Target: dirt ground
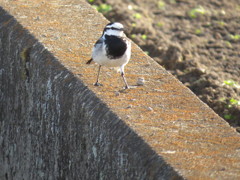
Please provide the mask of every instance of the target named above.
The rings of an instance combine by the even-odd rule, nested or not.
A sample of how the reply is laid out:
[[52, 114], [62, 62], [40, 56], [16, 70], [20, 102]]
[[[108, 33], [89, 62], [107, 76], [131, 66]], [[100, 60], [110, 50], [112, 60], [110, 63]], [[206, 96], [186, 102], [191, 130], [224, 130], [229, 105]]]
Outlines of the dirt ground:
[[[204, 0], [202, 1], [188, 0], [96, 0], [90, 3], [95, 6], [111, 21], [118, 21], [125, 25], [127, 36], [137, 44], [150, 56], [180, 80], [184, 84], [192, 90], [201, 100], [207, 104], [218, 114], [222, 117], [240, 132], [240, 34], [240, 0]], [[111, 6], [103, 5], [106, 4]]]

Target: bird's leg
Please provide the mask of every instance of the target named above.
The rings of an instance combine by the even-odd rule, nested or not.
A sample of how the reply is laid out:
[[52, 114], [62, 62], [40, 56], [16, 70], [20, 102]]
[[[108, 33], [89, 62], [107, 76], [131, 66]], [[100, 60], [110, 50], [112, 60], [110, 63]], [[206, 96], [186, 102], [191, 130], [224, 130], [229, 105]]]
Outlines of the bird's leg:
[[125, 89], [129, 89], [129, 88], [128, 84], [124, 75], [124, 65], [120, 67], [121, 75], [125, 84]]
[[122, 71], [121, 75], [125, 84], [125, 89], [129, 89], [129, 87], [123, 72]]
[[98, 82], [99, 81], [99, 77], [101, 66], [100, 64], [99, 67], [97, 77], [96, 84], [95, 82], [94, 86], [101, 86], [103, 85]]

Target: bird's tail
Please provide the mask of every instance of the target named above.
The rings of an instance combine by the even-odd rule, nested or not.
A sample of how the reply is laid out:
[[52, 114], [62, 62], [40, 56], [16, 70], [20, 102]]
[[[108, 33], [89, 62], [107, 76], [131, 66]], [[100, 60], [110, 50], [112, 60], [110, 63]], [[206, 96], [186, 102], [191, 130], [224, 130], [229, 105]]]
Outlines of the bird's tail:
[[92, 58], [86, 62], [86, 64], [90, 64], [93, 60]]

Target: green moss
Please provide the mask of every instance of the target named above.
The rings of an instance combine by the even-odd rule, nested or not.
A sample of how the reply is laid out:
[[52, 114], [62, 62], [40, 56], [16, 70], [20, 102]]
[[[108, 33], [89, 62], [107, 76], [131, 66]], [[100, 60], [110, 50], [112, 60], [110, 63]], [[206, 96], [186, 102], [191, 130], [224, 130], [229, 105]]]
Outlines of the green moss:
[[196, 18], [198, 16], [206, 14], [206, 10], [201, 6], [197, 6], [199, 7], [194, 8], [189, 11], [188, 12], [188, 16], [191, 18]]
[[142, 15], [139, 13], [135, 13], [133, 16], [135, 17], [133, 18], [140, 19], [142, 18]]
[[163, 9], [161, 10], [165, 9], [165, 8], [166, 5], [164, 1], [158, 1], [158, 5], [157, 3], [159, 9]]
[[30, 60], [30, 52], [31, 48], [24, 48], [20, 53], [20, 57], [22, 62], [21, 71], [21, 78], [22, 80], [26, 80], [27, 79], [29, 75], [29, 71], [27, 67], [27, 62], [31, 61]]
[[97, 9], [98, 12], [105, 14], [111, 11], [112, 10], [112, 6], [107, 4], [99, 4], [101, 5], [96, 6], [98, 5], [93, 5], [93, 7]]
[[144, 41], [145, 40], [147, 39], [147, 35], [146, 34], [142, 34], [141, 37]]

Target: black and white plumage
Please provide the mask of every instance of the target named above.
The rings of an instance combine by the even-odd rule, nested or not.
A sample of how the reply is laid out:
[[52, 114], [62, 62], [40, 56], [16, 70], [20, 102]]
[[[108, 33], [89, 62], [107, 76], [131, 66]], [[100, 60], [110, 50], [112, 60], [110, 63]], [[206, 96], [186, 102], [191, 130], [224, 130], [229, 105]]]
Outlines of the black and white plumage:
[[120, 67], [120, 69], [121, 75], [125, 84], [125, 88], [129, 88], [129, 87], [125, 78], [124, 73], [124, 68], [125, 66], [129, 61], [131, 54], [131, 44], [130, 39], [129, 41], [124, 33], [123, 28], [124, 28], [122, 24], [117, 22], [113, 22], [115, 23], [110, 23], [106, 25], [103, 31], [102, 35], [95, 44], [92, 51], [92, 58], [86, 63], [89, 64], [93, 61], [99, 64], [99, 68], [96, 83], [93, 85], [98, 86], [102, 85], [97, 81], [99, 81], [99, 77], [101, 66], [114, 67]]

